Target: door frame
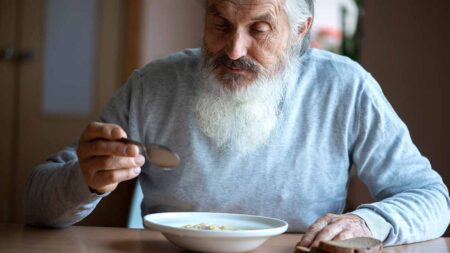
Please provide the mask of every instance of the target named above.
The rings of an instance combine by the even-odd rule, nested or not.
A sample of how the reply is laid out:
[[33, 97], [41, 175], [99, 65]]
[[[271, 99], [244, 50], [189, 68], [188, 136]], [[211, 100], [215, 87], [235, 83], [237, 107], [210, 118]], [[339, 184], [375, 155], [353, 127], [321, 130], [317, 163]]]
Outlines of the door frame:
[[[14, 121], [15, 122], [17, 111], [17, 86], [15, 82], [18, 74], [16, 64], [13, 60], [0, 60], [0, 82], [2, 91], [0, 94], [0, 131], [2, 134], [2, 140], [0, 143], [0, 222], [5, 222], [11, 219], [12, 211], [8, 201], [11, 199], [12, 172], [14, 141], [16, 134]], [[0, 0], [0, 50], [5, 50], [7, 47], [17, 49], [17, 43], [18, 37], [17, 28], [19, 25], [18, 13], [19, 3], [15, 0]]]

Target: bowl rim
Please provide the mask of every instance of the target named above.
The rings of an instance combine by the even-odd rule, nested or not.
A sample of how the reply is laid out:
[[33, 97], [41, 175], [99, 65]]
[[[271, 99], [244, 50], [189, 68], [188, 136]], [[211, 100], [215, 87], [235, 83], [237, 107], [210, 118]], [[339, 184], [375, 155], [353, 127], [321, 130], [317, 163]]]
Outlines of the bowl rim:
[[[157, 230], [164, 234], [165, 233], [173, 235], [196, 237], [206, 237], [210, 238], [215, 237], [238, 238], [263, 237], [275, 236], [283, 233], [287, 231], [288, 225], [286, 221], [279, 219], [270, 217], [246, 214], [211, 212], [163, 212], [161, 213], [157, 213], [149, 214], [144, 216], [144, 226], [147, 228]], [[223, 230], [201, 230], [178, 227], [168, 225], [164, 225], [157, 222], [158, 218], [162, 219], [165, 218], [185, 216], [189, 216], [190, 215], [200, 216], [202, 215], [234, 217], [241, 217], [255, 219], [259, 219], [263, 221], [269, 221], [275, 224], [273, 228], [231, 231]]]

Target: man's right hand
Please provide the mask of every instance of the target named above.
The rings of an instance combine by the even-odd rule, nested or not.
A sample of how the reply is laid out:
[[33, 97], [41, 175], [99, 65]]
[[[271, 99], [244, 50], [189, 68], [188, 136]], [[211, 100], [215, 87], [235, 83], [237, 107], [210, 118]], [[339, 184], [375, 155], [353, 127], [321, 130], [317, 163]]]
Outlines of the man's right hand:
[[77, 153], [81, 169], [85, 180], [91, 189], [98, 193], [104, 193], [113, 191], [120, 182], [132, 179], [139, 175], [141, 171], [141, 167], [145, 162], [145, 158], [139, 154], [139, 148], [135, 145], [122, 143], [117, 140], [128, 137], [126, 133], [120, 126], [113, 124], [109, 124], [97, 122], [91, 122], [82, 133], [77, 150]]

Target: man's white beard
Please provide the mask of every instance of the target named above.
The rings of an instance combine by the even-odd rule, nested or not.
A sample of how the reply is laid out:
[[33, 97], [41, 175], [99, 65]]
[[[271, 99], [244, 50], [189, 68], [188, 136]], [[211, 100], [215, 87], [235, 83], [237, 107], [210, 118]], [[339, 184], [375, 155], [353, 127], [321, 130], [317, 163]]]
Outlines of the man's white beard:
[[264, 77], [259, 77], [252, 83], [233, 91], [228, 89], [218, 80], [210, 69], [203, 68], [204, 81], [200, 86], [198, 90], [194, 108], [198, 124], [203, 133], [214, 141], [216, 145], [224, 150], [234, 150], [246, 154], [265, 144], [269, 138], [272, 131], [277, 124], [280, 107], [280, 104], [284, 97], [288, 78], [298, 72], [298, 55], [287, 57], [284, 68], [270, 78]]

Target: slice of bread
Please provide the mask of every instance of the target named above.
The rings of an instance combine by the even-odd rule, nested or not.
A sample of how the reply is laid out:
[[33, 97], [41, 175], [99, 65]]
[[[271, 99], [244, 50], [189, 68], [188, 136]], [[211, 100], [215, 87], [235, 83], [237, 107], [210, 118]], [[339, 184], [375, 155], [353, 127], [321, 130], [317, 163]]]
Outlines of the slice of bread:
[[353, 239], [330, 241], [322, 241], [319, 243], [319, 247], [315, 247], [311, 248], [311, 249], [299, 246], [296, 247], [295, 253], [304, 253], [308, 252], [313, 253], [377, 253], [382, 252], [383, 248], [382, 242], [376, 239], [368, 237], [358, 237]]

